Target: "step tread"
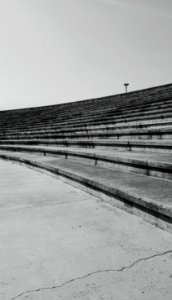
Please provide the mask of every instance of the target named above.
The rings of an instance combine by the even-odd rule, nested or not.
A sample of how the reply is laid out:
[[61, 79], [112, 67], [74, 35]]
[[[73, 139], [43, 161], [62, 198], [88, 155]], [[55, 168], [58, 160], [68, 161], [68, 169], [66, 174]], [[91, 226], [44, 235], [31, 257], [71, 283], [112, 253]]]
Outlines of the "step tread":
[[[59, 147], [45, 146], [44, 149], [60, 150], [76, 153], [84, 153], [89, 154], [100, 155], [109, 158], [122, 158], [125, 160], [129, 159], [134, 160], [145, 161], [146, 163], [151, 162], [163, 163], [171, 165], [172, 163], [172, 154], [156, 153], [141, 152], [137, 152], [121, 151], [114, 150], [114, 151], [107, 149], [102, 149], [104, 150], [98, 149], [91, 149], [83, 148], [78, 149], [74, 148], [67, 149], [64, 147]], [[38, 146], [38, 148], [43, 148], [40, 146]]]
[[146, 165], [150, 165], [160, 167], [168, 167], [172, 170], [172, 154], [158, 153], [146, 152], [126, 151], [122, 151], [106, 149], [95, 149], [79, 148], [79, 149], [71, 147], [69, 149], [65, 147], [49, 146], [29, 146], [25, 145], [20, 146], [8, 145], [0, 145], [1, 151], [3, 148], [16, 149], [24, 149], [29, 150], [27, 149], [34, 150], [51, 151], [65, 153], [71, 153], [75, 154], [102, 157], [109, 159], [109, 160], [114, 159], [118, 159], [124, 161], [129, 161], [137, 163], [142, 162]]

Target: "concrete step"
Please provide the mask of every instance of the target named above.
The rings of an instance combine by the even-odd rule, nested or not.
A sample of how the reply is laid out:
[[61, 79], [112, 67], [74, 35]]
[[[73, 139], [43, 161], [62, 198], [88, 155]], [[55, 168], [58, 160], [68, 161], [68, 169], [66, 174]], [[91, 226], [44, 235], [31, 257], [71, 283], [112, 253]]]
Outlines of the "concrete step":
[[[113, 108], [112, 104], [109, 109], [104, 109], [101, 111], [97, 108], [95, 106], [93, 111], [89, 111], [85, 114], [86, 116], [83, 115], [83, 109], [79, 112], [74, 114], [72, 118], [72, 114], [71, 113], [69, 118], [68, 115], [68, 111], [66, 111], [67, 115], [65, 114], [54, 114], [47, 112], [47, 117], [42, 119], [38, 111], [36, 115], [35, 114], [36, 119], [35, 119], [33, 114], [25, 116], [24, 115], [24, 119], [21, 119], [22, 115], [16, 120], [13, 115], [11, 115], [10, 122], [9, 124], [8, 120], [9, 122], [9, 117], [8, 117], [5, 122], [2, 118], [2, 123], [6, 122], [5, 123], [4, 126], [7, 127], [7, 125], [11, 126], [11, 124], [16, 125], [15, 126], [20, 128], [21, 125], [22, 127], [24, 122], [25, 126], [29, 126], [34, 123], [35, 125], [39, 126], [39, 124], [43, 123], [47, 125], [50, 124], [50, 118], [53, 122], [60, 122], [65, 119], [66, 121], [66, 119], [70, 122], [73, 120], [77, 120], [84, 119], [88, 120], [89, 115], [91, 117], [89, 118], [98, 117], [102, 117], [103, 115], [109, 117], [116, 114], [121, 115], [133, 115], [133, 114], [137, 116], [140, 112], [143, 116], [146, 112], [149, 114], [149, 109], [154, 115], [158, 110], [159, 112], [160, 113], [171, 112], [171, 101], [168, 106], [167, 104], [166, 106], [162, 106], [160, 104], [156, 106], [156, 109], [152, 109], [152, 104], [154, 103], [146, 104], [144, 100], [143, 106], [142, 108], [138, 108], [134, 106], [132, 109], [132, 104], [125, 108], [119, 108], [113, 109]], [[162, 102], [162, 105], [166, 104]], [[150, 105], [147, 108], [146, 105]], [[1, 127], [3, 127], [3, 124], [1, 124]], [[53, 114], [55, 117], [55, 119], [54, 120]], [[14, 124], [13, 123], [13, 118], [14, 120]], [[165, 107], [162, 109], [160, 108]], [[109, 115], [106, 114], [108, 113]]]
[[59, 140], [55, 139], [39, 139], [41, 140], [36, 139], [32, 139], [28, 140], [27, 139], [23, 140], [0, 140], [0, 145], [38, 145], [66, 147], [86, 148], [90, 148], [92, 149], [96, 148], [105, 149], [109, 149], [133, 151], [149, 152], [158, 153], [172, 153], [172, 140], [133, 140], [118, 140], [96, 139], [84, 139], [80, 140], [68, 139], [63, 139]]
[[160, 114], [162, 113], [158, 113], [154, 115], [144, 115], [146, 116], [141, 115], [136, 117], [130, 116], [129, 115], [126, 119], [120, 116], [108, 118], [95, 118], [84, 120], [81, 119], [77, 120], [54, 123], [52, 120], [49, 125], [47, 124], [40, 123], [36, 125], [35, 126], [34, 121], [31, 125], [23, 127], [23, 126], [18, 127], [15, 125], [12, 126], [12, 123], [10, 126], [12, 127], [6, 127], [8, 126], [2, 127], [1, 125], [1, 132], [5, 132], [10, 131], [14, 129], [16, 132], [16, 130], [20, 131], [25, 130], [37, 130], [54, 129], [58, 127], [64, 127], [62, 128], [69, 127], [87, 126], [91, 126], [106, 125], [120, 123], [124, 124], [125, 123], [136, 122], [140, 122], [159, 121], [159, 120], [164, 121], [171, 120], [172, 118], [172, 113], [168, 113]]
[[8, 131], [2, 131], [0, 132], [0, 136], [7, 135], [10, 139], [10, 136], [15, 136], [22, 135], [26, 136], [32, 134], [53, 133], [57, 133], [78, 132], [76, 131], [82, 132], [87, 130], [92, 131], [96, 131], [101, 129], [107, 131], [120, 129], [118, 130], [129, 129], [142, 129], [167, 128], [171, 128], [172, 126], [172, 118], [168, 118], [164, 120], [160, 119], [140, 121], [115, 123], [104, 125], [84, 125], [74, 127], [68, 126], [58, 126], [53, 128], [52, 126], [47, 126], [43, 129], [36, 129], [32, 128], [32, 127], [27, 130], [20, 130], [12, 129]]
[[165, 127], [167, 128], [162, 128], [144, 129], [140, 128], [134, 129], [126, 129], [128, 128], [121, 129], [117, 129], [113, 128], [107, 130], [107, 128], [103, 129], [91, 130], [80, 131], [60, 133], [56, 132], [46, 132], [35, 134], [37, 133], [33, 133], [21, 135], [20, 134], [16, 135], [7, 135], [7, 136], [2, 134], [0, 135], [0, 139], [21, 139], [19, 140], [26, 139], [39, 139], [81, 139], [85, 138], [92, 139], [94, 138], [107, 139], [152, 139], [150, 140], [157, 139], [171, 139], [172, 137], [172, 127]]
[[[35, 123], [36, 126], [45, 125], [50, 125], [54, 123], [58, 123], [68, 119], [72, 122], [78, 117], [84, 116], [83, 113], [86, 115], [90, 112], [91, 114], [102, 109], [106, 108], [115, 109], [132, 108], [142, 105], [146, 106], [150, 104], [150, 108], [155, 103], [160, 105], [164, 103], [164, 104], [171, 103], [172, 99], [172, 85], [171, 84], [167, 85], [144, 90], [133, 92], [126, 94], [104, 97], [96, 99], [92, 99], [84, 101], [80, 101], [72, 103], [42, 107], [25, 109], [6, 111], [0, 112], [1, 127], [7, 128], [11, 128], [15, 126], [19, 128], [27, 128]], [[51, 117], [52, 123], [48, 123]], [[70, 110], [70, 114], [68, 113]]]
[[170, 130], [172, 127], [172, 118], [171, 120], [163, 121], [153, 122], [155, 121], [149, 122], [151, 121], [145, 122], [146, 121], [140, 122], [136, 122], [120, 123], [104, 125], [82, 126], [74, 127], [58, 127], [53, 129], [50, 127], [43, 129], [39, 129], [35, 130], [31, 128], [29, 129], [31, 130], [21, 131], [15, 130], [5, 131], [1, 131], [0, 133], [0, 137], [5, 136], [10, 138], [10, 136], [23, 136], [21, 135], [28, 136], [34, 134], [38, 135], [49, 134], [56, 134], [54, 133], [61, 134], [76, 133], [91, 132], [95, 133], [100, 131], [101, 132], [105, 131], [106, 132], [117, 132], [115, 131], [121, 132], [136, 131], [140, 130], [144, 131], [149, 130], [155, 131], [155, 132], [159, 130]]
[[151, 121], [145, 122], [129, 122], [128, 124], [124, 123], [123, 124], [119, 123], [115, 124], [88, 126], [80, 126], [72, 128], [71, 126], [69, 127], [64, 128], [62, 127], [58, 127], [53, 129], [50, 127], [43, 129], [38, 130], [30, 128], [30, 130], [21, 131], [15, 130], [10, 130], [6, 132], [0, 131], [0, 136], [5, 135], [10, 137], [10, 135], [12, 136], [17, 135], [15, 136], [22, 135], [38, 134], [47, 133], [59, 133], [78, 132], [82, 132], [87, 130], [91, 131], [106, 130], [106, 131], [110, 130], [114, 130], [135, 129], [150, 129], [171, 128], [172, 126], [172, 120], [168, 121], [161, 121], [161, 120], [158, 122], [149, 122]]
[[23, 152], [40, 154], [46, 156], [59, 156], [68, 159], [82, 162], [83, 163], [88, 163], [92, 165], [96, 165], [101, 166], [108, 168], [121, 170], [127, 172], [132, 172], [136, 173], [165, 179], [172, 180], [172, 154], [153, 153], [137, 152], [122, 151], [118, 151], [95, 149], [84, 149], [86, 148], [76, 149], [71, 147], [70, 149], [66, 148], [61, 148], [49, 146], [24, 146], [4, 145], [0, 145], [0, 150], [19, 152]]
[[132, 173], [128, 173], [117, 170], [112, 170], [98, 166], [92, 166], [78, 162], [73, 162], [69, 160], [47, 157], [33, 154], [19, 153], [13, 153], [2, 151], [0, 151], [0, 158], [14, 161], [26, 164], [34, 168], [50, 172], [55, 175], [63, 177], [67, 181], [85, 190], [90, 193], [100, 197], [103, 201], [107, 201], [112, 205], [124, 209], [130, 213], [138, 215], [147, 221], [155, 225], [172, 232], [172, 188], [171, 181], [154, 178]]
[[[135, 111], [139, 109], [143, 111], [150, 108], [152, 109], [156, 107], [159, 109], [167, 107], [167, 109], [171, 107], [171, 99], [167, 98], [168, 99], [158, 100], [155, 98], [155, 103], [153, 98], [151, 102], [144, 98], [137, 103], [136, 101], [127, 101], [129, 95], [124, 95], [126, 100], [121, 103], [113, 100], [114, 97], [110, 97], [111, 100], [110, 102], [106, 101], [109, 97], [105, 97], [105, 103], [102, 107], [102, 101], [100, 102], [101, 99], [95, 99], [97, 104], [93, 106], [89, 105], [83, 105], [85, 104], [89, 104], [89, 101], [83, 101], [80, 103], [81, 109], [76, 108], [76, 103], [72, 103], [67, 105], [60, 105], [33, 109], [15, 110], [11, 111], [3, 112], [6, 116], [5, 120], [8, 124], [9, 116], [12, 122], [15, 118], [21, 125], [23, 121], [27, 122], [36, 122], [38, 119], [44, 122], [49, 120], [51, 115], [52, 119], [59, 117], [66, 118], [70, 119], [72, 117], [76, 118], [76, 116], [83, 115], [86, 111], [86, 115], [91, 114], [98, 113], [96, 114], [102, 113], [104, 114], [109, 111], [111, 114], [114, 105], [114, 110], [120, 110], [122, 114], [122, 112], [128, 110]], [[2, 117], [0, 119], [1, 126], [4, 121]], [[70, 107], [70, 115], [67, 113]], [[73, 113], [71, 108], [74, 107]], [[61, 106], [65, 108], [60, 109]], [[22, 119], [22, 115], [24, 117], [22, 121]], [[101, 103], [100, 108], [98, 107]], [[16, 116], [17, 118], [13, 117]]]
[[[109, 108], [104, 108], [106, 107], [100, 109], [95, 107], [94, 110], [90, 110], [86, 112], [82, 110], [76, 114], [76, 113], [72, 116], [70, 114], [70, 118], [67, 117], [66, 114], [57, 114], [53, 117], [51, 113], [51, 118], [54, 122], [55, 120], [59, 122], [61, 120], [66, 119], [70, 120], [71, 118], [72, 117], [72, 119], [92, 117], [96, 115], [97, 116], [107, 116], [109, 117], [117, 114], [123, 116], [121, 115], [125, 115], [128, 113], [131, 115], [139, 112], [140, 113], [145, 114], [143, 113], [151, 111], [152, 113], [157, 111], [157, 110], [162, 113], [165, 112], [171, 111], [172, 107], [172, 103], [167, 104], [159, 104], [155, 106], [154, 107], [152, 102], [146, 106], [145, 102], [142, 106], [140, 104], [139, 107], [133, 106], [135, 107], [129, 106], [125, 108], [113, 108], [112, 106]], [[36, 116], [36, 120], [34, 120], [34, 116], [30, 116], [24, 120], [19, 119], [15, 120], [15, 117], [14, 119], [15, 125], [19, 124], [20, 125], [24, 121], [26, 122], [24, 123], [29, 125], [34, 122], [36, 124], [40, 124], [38, 123], [42, 121], [45, 122], [49, 122], [50, 120], [50, 114], [46, 115], [48, 116], [42, 120], [39, 114]], [[1, 127], [4, 122], [4, 120], [0, 118], [0, 123]], [[11, 122], [13, 122], [13, 115], [11, 115]], [[8, 122], [8, 118], [5, 120], [7, 124]]]
[[154, 114], [141, 114], [130, 115], [130, 114], [123, 116], [119, 115], [111, 117], [103, 117], [105, 118], [95, 116], [95, 118], [85, 119], [81, 119], [63, 122], [57, 124], [60, 125], [69, 126], [69, 124], [72, 126], [78, 126], [78, 124], [82, 125], [93, 124], [110, 124], [114, 122], [116, 123], [119, 122], [125, 122], [143, 120], [153, 120], [158, 118], [159, 119], [165, 120], [166, 118], [170, 118], [172, 117], [172, 113], [170, 112], [161, 113], [158, 111]]

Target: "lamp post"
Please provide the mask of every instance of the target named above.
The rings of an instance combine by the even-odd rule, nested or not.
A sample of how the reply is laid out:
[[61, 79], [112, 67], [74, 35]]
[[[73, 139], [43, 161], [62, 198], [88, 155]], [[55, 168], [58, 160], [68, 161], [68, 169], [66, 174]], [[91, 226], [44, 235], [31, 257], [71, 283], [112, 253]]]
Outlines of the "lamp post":
[[127, 88], [128, 90], [129, 83], [124, 83], [125, 89], [126, 94], [127, 92]]

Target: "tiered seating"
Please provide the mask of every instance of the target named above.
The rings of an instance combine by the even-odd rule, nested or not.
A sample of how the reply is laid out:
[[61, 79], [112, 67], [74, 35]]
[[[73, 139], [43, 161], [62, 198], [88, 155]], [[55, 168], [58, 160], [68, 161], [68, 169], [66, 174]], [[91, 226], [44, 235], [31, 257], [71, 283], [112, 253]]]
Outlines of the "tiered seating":
[[172, 231], [172, 209], [171, 204], [172, 190], [172, 84], [124, 94], [101, 98], [45, 107], [5, 111], [0, 112], [0, 157], [15, 160], [39, 167], [60, 175], [86, 188], [89, 192], [94, 193], [116, 205], [148, 219], [152, 223]]

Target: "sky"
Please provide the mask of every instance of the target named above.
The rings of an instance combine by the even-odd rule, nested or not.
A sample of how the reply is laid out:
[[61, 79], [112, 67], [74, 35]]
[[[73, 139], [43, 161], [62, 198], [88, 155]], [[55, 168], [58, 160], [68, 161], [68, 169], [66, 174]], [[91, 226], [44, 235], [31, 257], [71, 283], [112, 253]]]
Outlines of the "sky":
[[166, 0], [0, 0], [0, 110], [55, 104], [115, 94], [124, 92], [123, 83], [130, 82], [129, 91], [165, 84], [172, 83], [172, 0]]

